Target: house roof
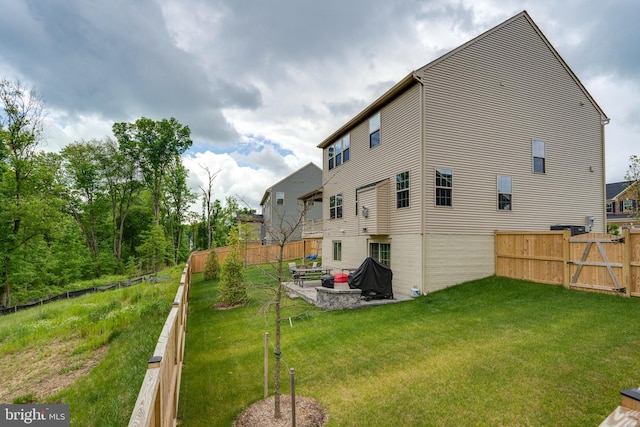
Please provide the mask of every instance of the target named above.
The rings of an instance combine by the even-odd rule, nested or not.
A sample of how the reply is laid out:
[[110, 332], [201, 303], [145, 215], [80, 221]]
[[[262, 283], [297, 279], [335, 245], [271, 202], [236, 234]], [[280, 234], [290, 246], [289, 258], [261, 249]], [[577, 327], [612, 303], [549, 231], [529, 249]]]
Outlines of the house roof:
[[631, 185], [634, 181], [624, 181], [620, 182], [606, 184], [606, 199], [609, 200], [615, 199], [627, 190]]
[[325, 148], [351, 129], [365, 118], [371, 116], [398, 95], [413, 85], [421, 81], [419, 76], [425, 69], [430, 68], [472, 45], [489, 35], [518, 19], [524, 17], [532, 26], [556, 58], [583, 92], [587, 98], [600, 114], [603, 124], [607, 124], [609, 119], [575, 74], [551, 44], [525, 10], [518, 14], [447, 53], [434, 60], [417, 70], [411, 72], [371, 104], [338, 129], [318, 145], [318, 148]]
[[309, 167], [315, 167], [319, 172], [322, 169], [312, 162], [309, 162], [308, 164], [300, 168], [282, 179], [269, 187], [265, 192], [260, 203], [261, 207], [266, 201], [273, 188], [279, 185], [293, 176], [305, 169]]

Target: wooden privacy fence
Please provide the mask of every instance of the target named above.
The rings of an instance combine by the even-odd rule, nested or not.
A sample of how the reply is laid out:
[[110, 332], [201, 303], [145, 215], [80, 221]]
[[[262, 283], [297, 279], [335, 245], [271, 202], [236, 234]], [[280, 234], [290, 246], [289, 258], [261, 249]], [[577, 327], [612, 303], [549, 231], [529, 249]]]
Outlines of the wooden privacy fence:
[[184, 353], [188, 300], [191, 277], [190, 257], [181, 276], [180, 285], [173, 302], [172, 307], [162, 330], [152, 357], [148, 360], [148, 368], [129, 422], [129, 426], [154, 427], [176, 426], [180, 383]]
[[[277, 245], [262, 245], [257, 242], [241, 247], [240, 255], [245, 261], [245, 265], [252, 265], [273, 262], [278, 259], [280, 247]], [[317, 255], [321, 256], [321, 240], [302, 240], [285, 244], [283, 260], [297, 259], [301, 259], [308, 255]], [[191, 256], [192, 268], [192, 272], [195, 273], [204, 271], [205, 261], [209, 251], [193, 252]], [[231, 249], [228, 247], [221, 247], [215, 249], [217, 255], [220, 263], [224, 262], [225, 258]]]
[[622, 236], [593, 233], [571, 236], [569, 230], [557, 231], [495, 231], [495, 257], [496, 275], [501, 276], [529, 280], [542, 283], [557, 284], [570, 288], [577, 288], [609, 293], [622, 293], [628, 296], [640, 296], [640, 230], [624, 229]]

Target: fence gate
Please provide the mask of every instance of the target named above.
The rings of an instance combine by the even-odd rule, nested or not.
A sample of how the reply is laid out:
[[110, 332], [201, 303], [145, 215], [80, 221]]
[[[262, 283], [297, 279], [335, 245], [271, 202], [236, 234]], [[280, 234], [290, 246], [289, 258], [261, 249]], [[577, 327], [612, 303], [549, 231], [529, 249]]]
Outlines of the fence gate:
[[571, 267], [570, 286], [577, 287], [610, 291], [625, 292], [625, 288], [621, 286], [622, 280], [623, 254], [624, 238], [617, 238], [611, 235], [594, 233], [574, 236], [570, 238], [570, 259], [568, 263]]

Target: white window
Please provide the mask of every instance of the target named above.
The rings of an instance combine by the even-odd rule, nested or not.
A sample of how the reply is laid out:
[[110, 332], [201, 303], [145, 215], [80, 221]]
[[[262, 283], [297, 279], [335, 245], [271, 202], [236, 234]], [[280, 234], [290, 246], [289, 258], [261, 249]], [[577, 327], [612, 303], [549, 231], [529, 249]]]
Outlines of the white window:
[[498, 206], [498, 210], [512, 210], [512, 176], [498, 176], [497, 180]]
[[533, 168], [533, 173], [546, 173], [546, 163], [545, 146], [545, 142], [538, 140], [533, 139], [532, 142]]
[[284, 205], [284, 192], [276, 192], [276, 204], [279, 205]]
[[376, 115], [372, 116], [369, 120], [370, 148], [372, 148], [380, 144], [381, 141], [380, 134], [381, 123], [379, 111]]
[[452, 206], [452, 169], [436, 169], [435, 178], [435, 194], [436, 206]]
[[396, 196], [397, 208], [409, 207], [409, 187], [410, 183], [409, 178], [409, 171], [406, 171], [396, 175]]
[[350, 159], [350, 137], [348, 134], [342, 138], [329, 147], [327, 151], [328, 161], [328, 169], [330, 170], [346, 162]]
[[334, 196], [330, 196], [330, 219], [335, 219], [342, 218], [342, 194], [339, 194]]
[[341, 261], [342, 246], [342, 242], [340, 241], [333, 241], [333, 260], [336, 261]]

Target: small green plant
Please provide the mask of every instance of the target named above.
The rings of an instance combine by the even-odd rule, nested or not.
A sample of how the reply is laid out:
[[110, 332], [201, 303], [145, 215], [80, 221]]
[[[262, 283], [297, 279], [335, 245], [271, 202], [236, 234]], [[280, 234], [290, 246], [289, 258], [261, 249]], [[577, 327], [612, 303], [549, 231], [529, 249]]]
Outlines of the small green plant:
[[34, 403], [37, 401], [36, 397], [34, 393], [30, 393], [13, 399], [12, 403], [15, 404], [29, 404]]
[[246, 302], [248, 297], [247, 290], [247, 286], [244, 281], [244, 262], [240, 255], [238, 231], [237, 228], [232, 228], [229, 234], [228, 241], [228, 245], [231, 249], [221, 266], [219, 292], [217, 300], [218, 304], [224, 306], [232, 306], [241, 305]]
[[204, 276], [205, 280], [214, 280], [218, 278], [220, 271], [221, 267], [219, 261], [218, 256], [214, 248], [212, 248], [205, 261], [205, 267]]

